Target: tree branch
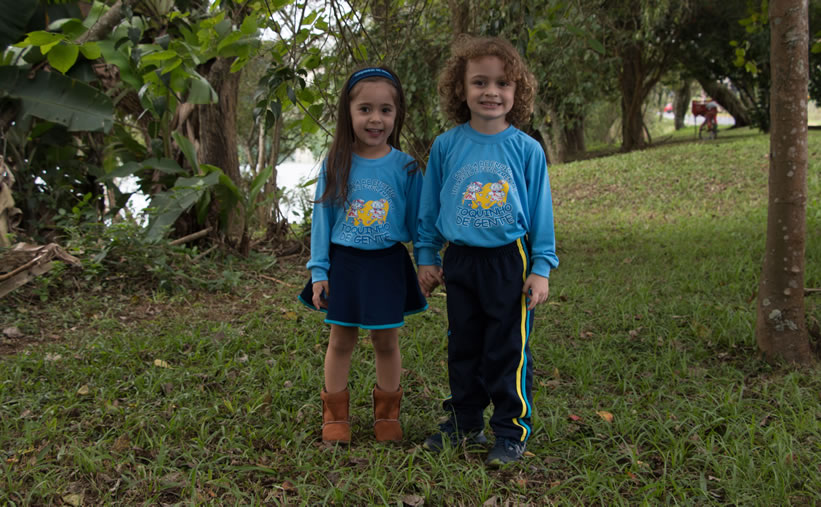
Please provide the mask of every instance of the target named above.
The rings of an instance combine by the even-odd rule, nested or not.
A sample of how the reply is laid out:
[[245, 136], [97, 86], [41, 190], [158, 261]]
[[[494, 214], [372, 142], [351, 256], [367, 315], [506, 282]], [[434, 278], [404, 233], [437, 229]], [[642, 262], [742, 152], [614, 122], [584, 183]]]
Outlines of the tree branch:
[[103, 14], [91, 28], [77, 39], [74, 41], [78, 44], [82, 44], [91, 41], [99, 41], [112, 31], [115, 26], [123, 19], [124, 13], [124, 7], [132, 4], [133, 0], [117, 0], [115, 4], [110, 7], [108, 11]]

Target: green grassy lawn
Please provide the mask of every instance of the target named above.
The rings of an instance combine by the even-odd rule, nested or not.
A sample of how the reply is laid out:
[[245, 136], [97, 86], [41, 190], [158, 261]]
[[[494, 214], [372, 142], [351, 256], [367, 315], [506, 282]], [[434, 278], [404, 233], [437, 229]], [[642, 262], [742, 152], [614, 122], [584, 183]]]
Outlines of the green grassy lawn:
[[[532, 345], [536, 368], [534, 433], [524, 461], [500, 470], [485, 469], [482, 454], [455, 449], [433, 456], [420, 445], [441, 419], [440, 400], [447, 394], [445, 297], [440, 293], [431, 298], [431, 311], [410, 317], [402, 331], [405, 441], [397, 446], [374, 443], [369, 393], [374, 381], [371, 344], [364, 338], [354, 355], [350, 384], [354, 439], [350, 447], [325, 447], [319, 437], [323, 355], [328, 333], [319, 315], [305, 310], [294, 299], [303, 282], [302, 259], [282, 259], [270, 269], [233, 267], [242, 279], [233, 290], [170, 295], [79, 283], [73, 292], [57, 291], [41, 302], [25, 290], [4, 301], [0, 313], [2, 327], [16, 326], [32, 343], [0, 358], [0, 504], [212, 504], [469, 505], [560, 504], [812, 505], [821, 502], [821, 368], [775, 368], [759, 359], [754, 341], [755, 295], [764, 246], [768, 139], [752, 130], [721, 130], [716, 141], [693, 142], [692, 130], [667, 135], [666, 144], [643, 151], [551, 167], [560, 267], [551, 274], [551, 300], [538, 309]], [[811, 131], [806, 287], [821, 287], [821, 134]], [[806, 298], [808, 321], [817, 330], [821, 315], [821, 296]]]

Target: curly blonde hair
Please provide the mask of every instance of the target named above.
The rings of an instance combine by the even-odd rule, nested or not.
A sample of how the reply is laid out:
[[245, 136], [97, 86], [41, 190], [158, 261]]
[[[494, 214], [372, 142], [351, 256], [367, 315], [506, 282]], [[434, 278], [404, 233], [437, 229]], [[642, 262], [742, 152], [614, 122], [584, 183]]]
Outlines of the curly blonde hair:
[[527, 68], [521, 56], [511, 43], [499, 37], [477, 37], [462, 33], [451, 44], [451, 55], [439, 77], [438, 88], [441, 107], [447, 118], [459, 124], [467, 122], [472, 118], [465, 97], [465, 76], [467, 61], [487, 56], [496, 56], [504, 62], [507, 78], [516, 83], [513, 108], [506, 116], [507, 121], [517, 127], [526, 123], [531, 116], [537, 85], [535, 78]]

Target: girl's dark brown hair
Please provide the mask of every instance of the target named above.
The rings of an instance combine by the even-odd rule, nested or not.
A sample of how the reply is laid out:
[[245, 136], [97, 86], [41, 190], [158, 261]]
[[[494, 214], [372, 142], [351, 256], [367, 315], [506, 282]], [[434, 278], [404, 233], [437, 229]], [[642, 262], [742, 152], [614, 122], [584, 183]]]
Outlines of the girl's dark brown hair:
[[396, 114], [393, 130], [388, 139], [388, 144], [397, 150], [401, 150], [400, 137], [407, 109], [404, 92], [398, 77], [391, 69], [383, 65], [375, 67], [387, 71], [394, 79], [379, 76], [367, 77], [356, 82], [353, 87], [350, 87], [351, 78], [355, 73], [348, 77], [342, 88], [338, 104], [336, 127], [334, 137], [325, 164], [326, 187], [323, 193], [316, 202], [327, 202], [344, 205], [347, 201], [348, 193], [348, 183], [352, 162], [353, 146], [355, 141], [350, 110], [351, 100], [356, 93], [358, 84], [364, 82], [382, 81], [390, 84], [395, 88]]
[[537, 89], [537, 84], [534, 76], [527, 68], [521, 56], [511, 43], [499, 37], [478, 37], [460, 33], [451, 45], [451, 56], [447, 61], [439, 79], [438, 86], [441, 107], [447, 118], [459, 124], [468, 122], [471, 117], [465, 96], [465, 77], [467, 61], [487, 56], [496, 56], [504, 62], [507, 78], [516, 83], [513, 108], [506, 116], [507, 121], [517, 127], [526, 123], [530, 118]]

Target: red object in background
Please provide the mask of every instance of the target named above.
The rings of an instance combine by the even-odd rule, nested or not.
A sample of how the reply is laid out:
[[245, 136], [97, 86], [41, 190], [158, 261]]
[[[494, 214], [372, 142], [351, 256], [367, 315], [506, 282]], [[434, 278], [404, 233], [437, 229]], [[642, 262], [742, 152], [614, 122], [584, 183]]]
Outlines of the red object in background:
[[664, 107], [663, 111], [667, 113], [671, 112], [673, 111], [673, 107], [671, 103], [667, 103]]
[[718, 130], [716, 117], [718, 112], [718, 106], [714, 101], [710, 100], [711, 101], [692, 101], [691, 109], [694, 117], [703, 116], [705, 119], [699, 128], [698, 134], [701, 139], [704, 130], [706, 129], [711, 139], [715, 138]]

